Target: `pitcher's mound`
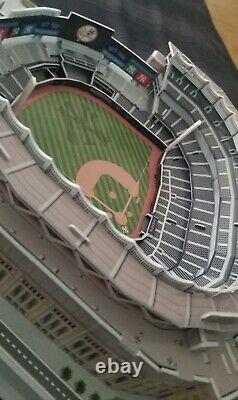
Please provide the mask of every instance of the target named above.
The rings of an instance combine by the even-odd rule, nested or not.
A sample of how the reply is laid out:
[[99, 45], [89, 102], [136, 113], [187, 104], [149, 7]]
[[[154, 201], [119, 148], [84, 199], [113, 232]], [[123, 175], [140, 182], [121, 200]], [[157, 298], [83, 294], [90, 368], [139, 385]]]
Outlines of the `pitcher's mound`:
[[111, 191], [110, 190], [109, 195], [112, 199], [116, 199], [117, 196], [115, 192]]

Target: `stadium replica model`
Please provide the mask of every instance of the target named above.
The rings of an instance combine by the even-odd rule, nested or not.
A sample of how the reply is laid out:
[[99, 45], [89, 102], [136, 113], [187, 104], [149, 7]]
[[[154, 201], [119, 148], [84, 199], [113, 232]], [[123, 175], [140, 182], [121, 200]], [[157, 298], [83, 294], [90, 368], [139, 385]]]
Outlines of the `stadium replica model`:
[[150, 395], [155, 399], [173, 399], [202, 393], [202, 399], [235, 399], [238, 395], [238, 254], [237, 249], [238, 229], [238, 119], [237, 112], [221, 89], [170, 42], [170, 53], [166, 58], [156, 50], [145, 62], [115, 39], [110, 28], [73, 13], [66, 17], [60, 16], [59, 10], [43, 8], [11, 12], [8, 18], [0, 19], [0, 199], [0, 249], [1, 253], [0, 294], [22, 311], [28, 319], [84, 367], [95, 374], [95, 365], [108, 359], [145, 364], [136, 380], [131, 374], [100, 374], [100, 378], [114, 389], [138, 395]]

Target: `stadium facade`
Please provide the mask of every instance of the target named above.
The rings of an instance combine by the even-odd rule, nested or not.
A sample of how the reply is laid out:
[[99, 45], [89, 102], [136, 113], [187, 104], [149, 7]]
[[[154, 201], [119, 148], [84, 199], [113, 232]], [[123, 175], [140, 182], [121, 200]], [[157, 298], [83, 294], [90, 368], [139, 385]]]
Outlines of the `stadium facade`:
[[[0, 237], [1, 264], [0, 279], [0, 293], [20, 310], [43, 332], [88, 370], [94, 372], [96, 362], [105, 360], [109, 357], [119, 360], [144, 361], [143, 372], [137, 380], [128, 375], [100, 375], [113, 389], [152, 396], [159, 399], [211, 389], [211, 398], [231, 400], [238, 396], [238, 270], [237, 235], [238, 217], [237, 196], [238, 163], [237, 152], [238, 114], [224, 92], [171, 43], [169, 55], [165, 57], [157, 51], [145, 62], [115, 39], [111, 29], [73, 13], [63, 18], [58, 10], [41, 8], [12, 12], [9, 17], [0, 19], [0, 96], [0, 214], [1, 218]], [[79, 187], [61, 174], [50, 157], [43, 153], [34, 140], [29, 128], [21, 124], [15, 116], [36, 85], [35, 71], [43, 71], [45, 77], [38, 85], [61, 85], [78, 88], [100, 99], [119, 113], [164, 152], [157, 178], [158, 193], [150, 211], [146, 216], [138, 239], [131, 239], [115, 229], [107, 215], [90, 204]]]

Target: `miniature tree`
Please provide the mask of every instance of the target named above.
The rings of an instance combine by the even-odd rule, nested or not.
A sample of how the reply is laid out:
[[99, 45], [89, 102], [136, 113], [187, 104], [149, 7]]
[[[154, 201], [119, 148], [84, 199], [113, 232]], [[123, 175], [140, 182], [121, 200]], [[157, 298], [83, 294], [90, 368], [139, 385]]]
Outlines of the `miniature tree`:
[[82, 380], [80, 380], [76, 382], [75, 386], [75, 390], [80, 394], [81, 394], [85, 393], [86, 389], [86, 385], [84, 381]]
[[61, 372], [61, 375], [62, 379], [66, 380], [64, 381], [69, 381], [72, 377], [72, 371], [70, 367], [68, 366], [67, 366], [63, 368]]

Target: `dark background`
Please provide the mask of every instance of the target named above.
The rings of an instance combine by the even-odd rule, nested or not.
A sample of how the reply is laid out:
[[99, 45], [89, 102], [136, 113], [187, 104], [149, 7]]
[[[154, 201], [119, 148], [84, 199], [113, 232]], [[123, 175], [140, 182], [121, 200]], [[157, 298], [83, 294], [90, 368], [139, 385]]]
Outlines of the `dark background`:
[[34, 0], [38, 6], [48, 6], [61, 9], [63, 15], [67, 15], [71, 11], [77, 12], [115, 29], [115, 37], [132, 50], [146, 60], [155, 48], [168, 55], [168, 41], [171, 41], [222, 88], [236, 107], [238, 107], [238, 73], [223, 43], [215, 29], [206, 6], [203, 0]]

